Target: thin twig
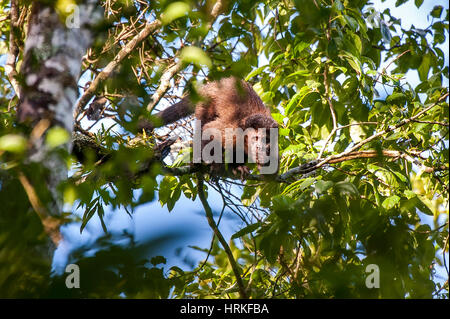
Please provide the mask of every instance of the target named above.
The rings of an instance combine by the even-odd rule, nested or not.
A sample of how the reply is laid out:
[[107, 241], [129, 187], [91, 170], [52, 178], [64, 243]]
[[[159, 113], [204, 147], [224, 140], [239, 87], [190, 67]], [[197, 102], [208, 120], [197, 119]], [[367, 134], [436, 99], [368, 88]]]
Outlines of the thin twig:
[[[439, 104], [446, 99], [450, 95], [447, 93], [442, 96], [434, 103], [425, 108], [410, 118], [405, 119], [401, 121], [396, 125], [390, 127], [384, 130], [380, 131], [361, 141], [354, 146], [348, 150], [336, 155], [331, 155], [326, 158], [322, 160], [310, 169], [307, 171], [312, 171], [317, 169], [328, 163], [333, 160], [345, 157], [351, 153], [356, 151], [364, 145], [379, 137], [395, 130], [405, 125], [406, 124], [415, 120]], [[279, 179], [286, 180], [291, 176], [297, 174], [301, 171], [300, 167], [296, 167], [283, 174], [279, 176]]]
[[353, 123], [346, 125], [340, 126], [336, 129], [339, 130], [344, 129], [352, 126], [369, 125], [377, 125], [380, 123], [376, 122], [355, 122], [357, 123]]
[[449, 127], [449, 123], [440, 122], [434, 121], [427, 121], [413, 120], [413, 122], [427, 124], [433, 124]]
[[329, 106], [332, 118], [333, 128], [326, 140], [325, 143], [318, 156], [318, 159], [321, 159], [324, 152], [329, 142], [336, 132], [338, 128], [337, 123], [337, 119], [336, 115], [331, 99], [329, 89], [328, 72], [327, 65], [325, 65], [324, 74], [323, 72], [325, 87], [325, 96]]
[[378, 81], [380, 77], [380, 76], [384, 74], [390, 66], [391, 65], [401, 57], [405, 54], [411, 51], [412, 50], [408, 49], [400, 54], [394, 59], [384, 68], [383, 68], [382, 72], [380, 72], [375, 80], [375, 82], [379, 82]]
[[79, 100], [76, 106], [75, 111], [75, 117], [76, 119], [84, 107], [94, 95], [99, 86], [104, 80], [108, 78], [119, 65], [122, 60], [126, 57], [144, 40], [152, 33], [161, 27], [162, 24], [160, 20], [154, 20], [154, 21], [146, 23], [145, 27], [131, 40], [123, 47], [112, 61], [98, 74], [89, 87], [83, 94]]
[[[182, 60], [178, 58], [178, 61], [171, 64], [167, 67], [160, 80], [160, 84], [152, 96], [152, 100], [147, 106], [147, 111], [151, 113], [167, 91], [170, 86], [170, 82], [173, 77], [182, 69]], [[221, 0], [218, 0], [214, 5], [211, 11], [210, 16], [210, 20], [208, 23], [207, 29], [210, 30], [213, 24], [219, 15], [222, 11], [223, 7]]]
[[203, 187], [204, 187], [203, 177], [201, 174], [197, 174], [198, 182], [198, 194], [204, 208], [208, 223], [211, 228], [226, 252], [229, 261], [233, 271], [236, 278], [236, 282], [238, 286], [241, 299], [242, 298], [248, 298], [245, 289], [240, 273], [240, 269], [238, 265], [235, 260], [231, 250], [227, 242], [218, 228], [214, 220], [211, 207], [209, 205], [206, 198]]

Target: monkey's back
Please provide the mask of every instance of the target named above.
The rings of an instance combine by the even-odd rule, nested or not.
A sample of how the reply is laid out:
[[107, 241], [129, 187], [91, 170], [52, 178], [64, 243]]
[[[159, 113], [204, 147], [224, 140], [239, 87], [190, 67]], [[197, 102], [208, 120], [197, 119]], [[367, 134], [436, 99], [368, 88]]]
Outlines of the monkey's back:
[[201, 120], [203, 124], [219, 119], [229, 127], [237, 127], [241, 126], [240, 120], [255, 114], [262, 114], [270, 116], [270, 111], [265, 105], [249, 83], [232, 77], [222, 79], [205, 84], [200, 90], [200, 95], [206, 99], [198, 104], [195, 109], [195, 114], [197, 119]]

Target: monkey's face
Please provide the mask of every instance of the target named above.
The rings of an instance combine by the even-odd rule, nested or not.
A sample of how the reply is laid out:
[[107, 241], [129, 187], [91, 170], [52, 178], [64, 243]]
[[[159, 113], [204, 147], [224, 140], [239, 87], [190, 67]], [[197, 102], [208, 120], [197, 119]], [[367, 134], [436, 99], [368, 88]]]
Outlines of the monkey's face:
[[273, 161], [276, 161], [277, 169], [278, 171], [278, 145], [277, 141], [278, 135], [278, 124], [270, 117], [260, 114], [258, 114], [247, 119], [247, 123], [246, 136], [247, 140], [245, 144], [245, 151], [258, 166], [259, 170], [263, 167], [271, 165]]
[[253, 162], [255, 162], [260, 170], [263, 167], [270, 165], [270, 161], [274, 159], [275, 152], [279, 153], [273, 140], [274, 140], [274, 132], [272, 132], [272, 139], [270, 129], [262, 128], [251, 130], [248, 134], [248, 142], [246, 146], [246, 152]]

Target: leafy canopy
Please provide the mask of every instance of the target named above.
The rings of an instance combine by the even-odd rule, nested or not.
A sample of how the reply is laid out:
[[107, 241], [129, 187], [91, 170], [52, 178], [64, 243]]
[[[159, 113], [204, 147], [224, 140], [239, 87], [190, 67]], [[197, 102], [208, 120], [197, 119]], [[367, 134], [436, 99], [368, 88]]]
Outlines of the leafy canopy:
[[[175, 160], [173, 167], [163, 168], [159, 161], [150, 161], [160, 140], [147, 135], [135, 143], [131, 132], [139, 117], [148, 115], [147, 109], [176, 101], [184, 91], [192, 93], [195, 82], [232, 75], [248, 80], [271, 110], [279, 125], [280, 180], [247, 179], [242, 185], [231, 178], [205, 175], [208, 192], [219, 191], [229, 214], [236, 214], [242, 221], [241, 228], [228, 242], [234, 261], [214, 235], [212, 245], [199, 248], [208, 257], [190, 270], [164, 267], [165, 257], [148, 256], [146, 249], [131, 239], [121, 246], [110, 234], [97, 243], [98, 252], [92, 257], [76, 251], [72, 258], [80, 267], [84, 284], [77, 291], [64, 288], [64, 277], [57, 276], [48, 284], [48, 269], [32, 259], [25, 259], [24, 253], [41, 238], [42, 228], [18, 176], [26, 174], [43, 202], [50, 195], [43, 189], [42, 166], [24, 161], [28, 135], [15, 124], [14, 98], [4, 67], [0, 66], [0, 217], [0, 260], [9, 266], [0, 268], [0, 291], [3, 296], [18, 296], [164, 298], [236, 298], [240, 296], [239, 275], [247, 296], [254, 298], [406, 298], [448, 297], [448, 280], [444, 287], [436, 269], [443, 269], [443, 254], [448, 252], [448, 134], [449, 130], [448, 71], [442, 46], [448, 39], [448, 7], [435, 5], [428, 14], [429, 26], [423, 29], [402, 27], [400, 17], [393, 17], [388, 9], [378, 13], [367, 0], [350, 1], [344, 0], [224, 1], [219, 16], [213, 16], [214, 1], [102, 1], [105, 11], [105, 23], [84, 62], [79, 85], [93, 80], [144, 27], [147, 21], [162, 21], [161, 26], [139, 44], [95, 90], [95, 96], [104, 102], [83, 105], [76, 118], [76, 132], [91, 138], [98, 147], [82, 146], [82, 158], [65, 154], [75, 174], [59, 187], [67, 202], [82, 210], [81, 229], [95, 216], [99, 217], [106, 232], [105, 208], [117, 209], [131, 213], [136, 207], [157, 200], [170, 211], [184, 197], [194, 200], [199, 196], [199, 176]], [[366, 288], [367, 265], [376, 264], [380, 270], [379, 288]], [[64, 133], [56, 131], [49, 136], [48, 145], [55, 148], [65, 141]], [[2, 54], [8, 46], [10, 26], [1, 24]], [[299, 166], [312, 161], [316, 169], [306, 174], [296, 171]], [[190, 121], [182, 121], [176, 129], [188, 128], [182, 136], [189, 138]], [[109, 160], [98, 165], [99, 146]], [[16, 32], [22, 44], [26, 34], [23, 27]], [[422, 0], [413, 2], [417, 8], [425, 7]], [[411, 1], [396, 1], [396, 6], [408, 5]], [[2, 1], [2, 11], [8, 12], [8, 4]], [[172, 79], [169, 86], [162, 87], [167, 78]], [[408, 81], [417, 74], [419, 83]], [[30, 4], [23, 2], [21, 6], [24, 11]]]

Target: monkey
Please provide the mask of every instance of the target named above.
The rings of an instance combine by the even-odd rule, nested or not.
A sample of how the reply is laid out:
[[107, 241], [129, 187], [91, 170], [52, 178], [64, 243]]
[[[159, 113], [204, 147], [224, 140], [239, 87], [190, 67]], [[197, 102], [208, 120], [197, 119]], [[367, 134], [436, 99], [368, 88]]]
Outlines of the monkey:
[[[273, 118], [270, 111], [249, 83], [234, 77], [228, 77], [207, 83], [199, 88], [200, 101], [193, 103], [188, 95], [180, 101], [165, 109], [155, 115], [156, 121], [140, 120], [137, 129], [150, 131], [154, 128], [172, 123], [191, 114], [195, 114], [196, 119], [201, 121], [201, 128], [202, 132], [208, 129], [216, 129], [222, 134], [222, 145], [226, 145], [226, 129], [235, 129], [239, 128], [249, 133], [244, 136], [244, 152], [247, 159], [250, 154], [250, 148], [254, 147], [252, 155], [259, 169], [265, 165], [263, 161], [264, 155], [268, 156], [270, 151], [270, 129], [278, 129], [278, 124]], [[242, 177], [250, 172], [247, 166], [234, 163], [235, 167], [234, 172], [239, 171]], [[233, 137], [234, 152], [236, 152], [236, 138]], [[202, 141], [202, 148], [212, 140]], [[214, 162], [214, 166], [217, 170], [221, 166]], [[278, 172], [278, 162], [276, 170]]]

